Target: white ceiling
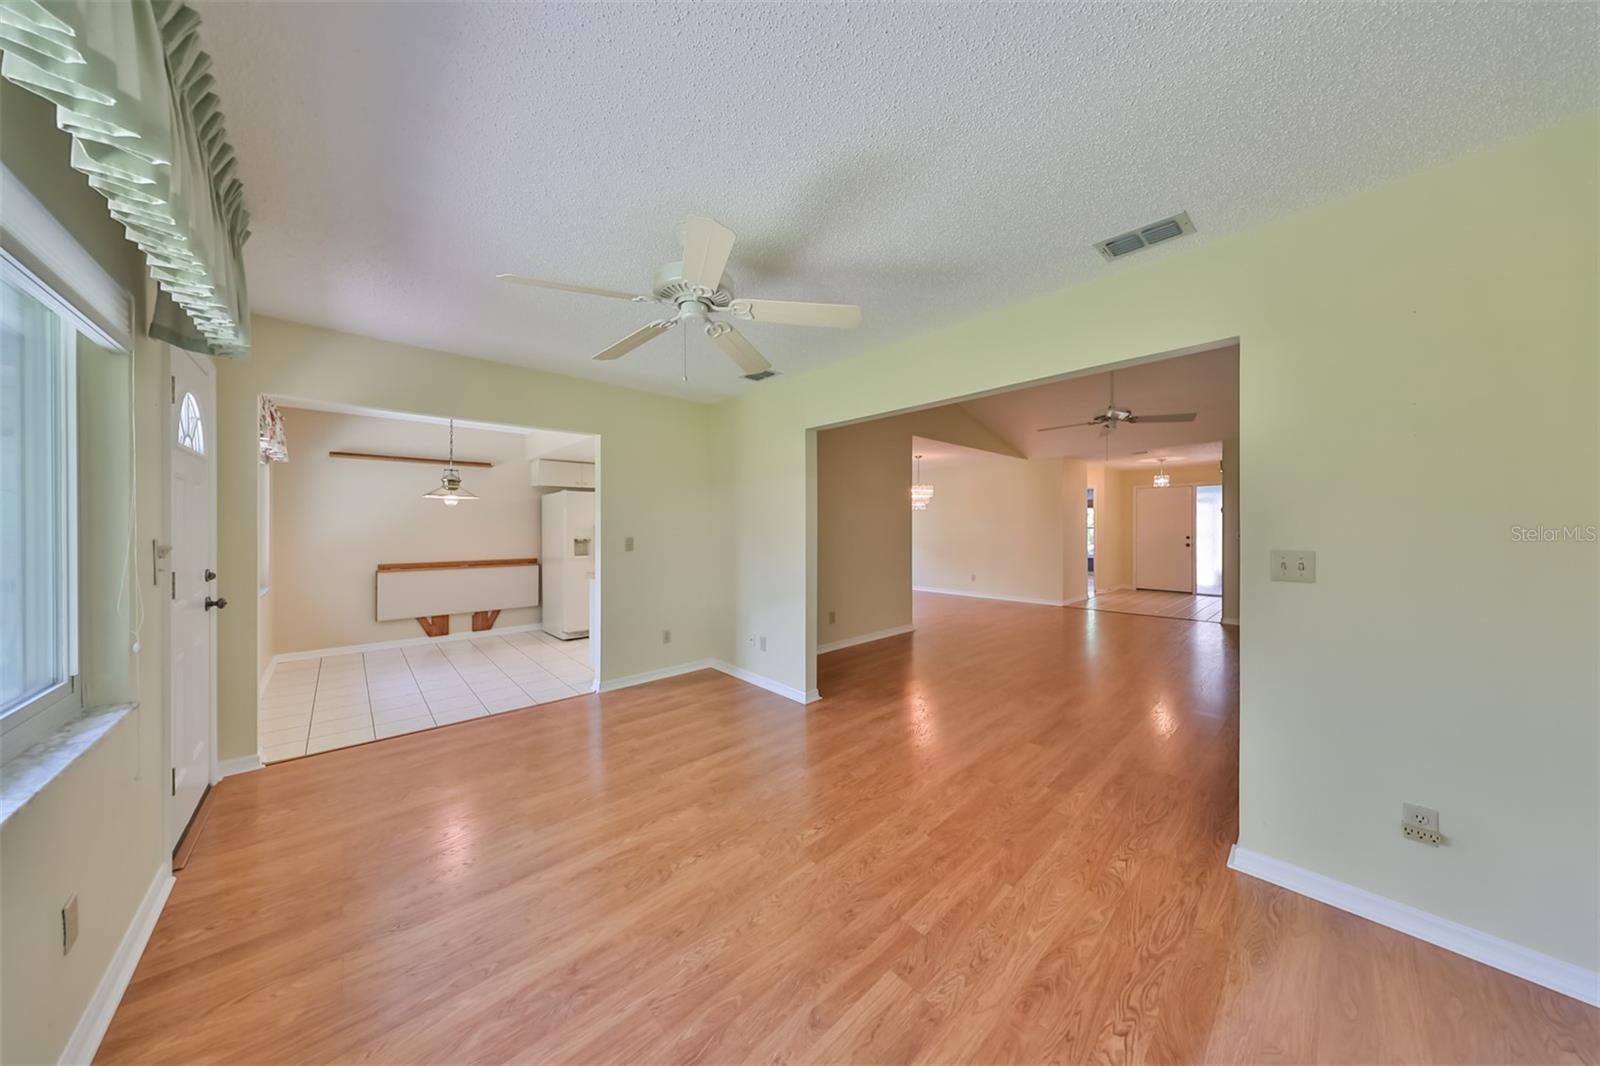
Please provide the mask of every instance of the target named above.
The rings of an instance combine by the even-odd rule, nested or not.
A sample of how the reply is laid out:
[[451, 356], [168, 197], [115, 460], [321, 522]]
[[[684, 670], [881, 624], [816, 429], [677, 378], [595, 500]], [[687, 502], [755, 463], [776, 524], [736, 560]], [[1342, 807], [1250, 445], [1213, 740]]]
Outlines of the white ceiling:
[[[740, 235], [729, 269], [742, 295], [861, 303], [866, 324], [855, 332], [752, 325], [745, 331], [784, 373], [795, 373], [1030, 295], [1135, 265], [1593, 109], [1600, 98], [1599, 18], [1595, 4], [1260, 3], [1128, 4], [513, 4], [199, 2], [255, 231], [246, 251], [253, 307], [265, 313], [385, 338], [701, 398], [753, 389], [702, 336], [691, 336], [689, 382], [681, 381], [681, 336], [667, 335], [616, 364], [596, 365], [587, 357], [653, 317], [651, 307], [503, 285], [495, 272], [518, 272], [637, 290], [677, 251], [671, 227], [686, 212], [711, 213]], [[1090, 243], [1182, 209], [1192, 214], [1198, 234], [1112, 266]]]

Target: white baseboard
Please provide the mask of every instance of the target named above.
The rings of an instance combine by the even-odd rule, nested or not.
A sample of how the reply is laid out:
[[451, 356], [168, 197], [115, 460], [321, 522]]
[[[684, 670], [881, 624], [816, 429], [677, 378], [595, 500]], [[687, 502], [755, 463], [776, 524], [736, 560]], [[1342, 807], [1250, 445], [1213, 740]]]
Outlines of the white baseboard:
[[817, 689], [806, 691], [795, 688], [724, 661], [714, 660], [711, 665], [721, 672], [801, 704], [807, 704], [818, 701], [821, 697]]
[[900, 626], [888, 628], [853, 637], [831, 642], [818, 646], [816, 650], [819, 655], [912, 632], [916, 629], [912, 623]]
[[1221, 619], [1222, 624], [1238, 627], [1239, 622], [1237, 617], [1223, 616]]
[[604, 681], [599, 684], [599, 691], [604, 693], [670, 678], [697, 671], [715, 668], [715, 663], [709, 659], [702, 659]]
[[86, 1064], [92, 1061], [113, 1017], [175, 882], [169, 862], [164, 860], [160, 865], [124, 936], [62, 1052], [60, 1062], [64, 1064]]
[[260, 752], [225, 760], [220, 760], [217, 767], [217, 781], [228, 777], [261, 769], [263, 764]]
[[274, 656], [268, 669], [268, 676], [279, 662], [299, 661], [334, 656], [386, 650], [404, 647], [438, 644], [484, 637], [505, 635], [533, 631], [542, 631], [542, 623], [530, 623], [478, 631], [464, 631], [437, 637], [424, 636], [304, 651], [280, 653]]
[[1057, 607], [1066, 607], [1069, 601], [1058, 599], [1048, 599], [991, 594], [957, 589], [922, 586], [913, 586], [914, 591], [998, 601]]
[[604, 693], [666, 679], [701, 670], [713, 669], [799, 703], [815, 702], [820, 696], [814, 688], [808, 693], [717, 659], [702, 659], [604, 681], [598, 690]]
[[1600, 1006], [1600, 972], [1592, 971], [1359, 888], [1235, 845], [1230, 852], [1229, 868], [1308, 897], [1595, 1006]]

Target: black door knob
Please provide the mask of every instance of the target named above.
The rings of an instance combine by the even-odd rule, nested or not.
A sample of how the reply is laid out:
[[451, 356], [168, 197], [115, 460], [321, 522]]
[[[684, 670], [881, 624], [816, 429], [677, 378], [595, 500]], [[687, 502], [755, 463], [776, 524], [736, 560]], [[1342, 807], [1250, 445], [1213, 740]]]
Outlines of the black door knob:
[[204, 602], [205, 609], [209, 610], [213, 608], [221, 609], [226, 608], [228, 601], [224, 598], [214, 598], [207, 596]]
[[204, 581], [209, 582], [215, 580], [217, 576], [216, 572], [208, 568], [204, 570]]

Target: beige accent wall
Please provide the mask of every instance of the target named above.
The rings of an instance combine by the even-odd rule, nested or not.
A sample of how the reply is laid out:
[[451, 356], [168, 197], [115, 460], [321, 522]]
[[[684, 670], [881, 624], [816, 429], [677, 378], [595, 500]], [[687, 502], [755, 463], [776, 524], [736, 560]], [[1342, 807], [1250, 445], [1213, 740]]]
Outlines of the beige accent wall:
[[1062, 605], [1084, 597], [1086, 589], [1086, 505], [1087, 465], [1080, 460], [1056, 458], [1018, 458], [965, 451], [924, 462], [924, 478], [934, 487], [935, 496], [928, 510], [912, 514], [913, 586], [959, 594]]
[[[133, 360], [80, 346], [80, 413], [104, 423], [81, 428], [80, 485], [87, 513], [80, 525], [80, 655], [86, 692], [93, 705], [137, 698], [141, 705], [0, 828], [0, 1061], [12, 1063], [56, 1062], [101, 981], [140, 903], [165, 867], [162, 788], [165, 615], [151, 577], [150, 541], [163, 529], [162, 453], [165, 446], [163, 346], [139, 337]], [[139, 255], [107, 213], [106, 203], [68, 163], [71, 141], [55, 127], [52, 105], [0, 80], [0, 159], [103, 266], [136, 297], [141, 322], [148, 285]], [[130, 480], [127, 427], [131, 387], [137, 450], [136, 546], [123, 587]], [[79, 899], [80, 935], [70, 953], [62, 954], [60, 907], [74, 894]], [[144, 603], [139, 655], [131, 654], [130, 611], [136, 585]]]
[[909, 491], [912, 478], [912, 437], [922, 437], [1016, 457], [1012, 446], [964, 411], [954, 408], [938, 408], [821, 431], [815, 435], [818, 588], [816, 644], [823, 646], [912, 625], [912, 545]]
[[[539, 506], [524, 451], [524, 435], [456, 427], [456, 453], [459, 458], [494, 462], [493, 469], [464, 469], [465, 486], [481, 498], [452, 508], [421, 496], [438, 485], [440, 468], [412, 464], [329, 458], [332, 450], [444, 456], [446, 426], [283, 406], [283, 412], [291, 460], [272, 465], [271, 550], [272, 649], [282, 654], [425, 636], [415, 621], [375, 620], [375, 570], [378, 563], [526, 557], [539, 555]], [[538, 622], [538, 607], [502, 611], [496, 628]], [[452, 617], [451, 633], [470, 631], [471, 614]]]

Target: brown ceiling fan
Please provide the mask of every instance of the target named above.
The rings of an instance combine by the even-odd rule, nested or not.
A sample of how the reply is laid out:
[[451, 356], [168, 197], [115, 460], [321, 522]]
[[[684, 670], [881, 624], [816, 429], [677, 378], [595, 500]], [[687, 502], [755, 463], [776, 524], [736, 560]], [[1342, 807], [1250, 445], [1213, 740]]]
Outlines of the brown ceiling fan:
[[1110, 375], [1110, 394], [1107, 408], [1087, 421], [1082, 422], [1041, 427], [1038, 432], [1093, 426], [1100, 426], [1113, 431], [1118, 425], [1146, 423], [1185, 423], [1194, 421], [1197, 416], [1195, 412], [1147, 415], [1135, 414], [1131, 409], [1119, 408], [1115, 405], [1114, 389], [1115, 385], [1114, 371]]

